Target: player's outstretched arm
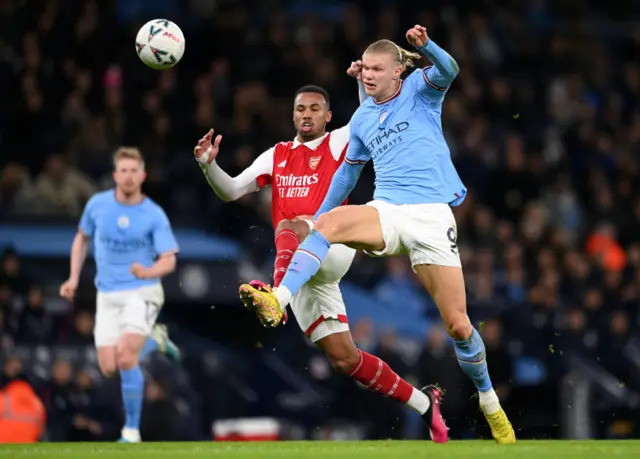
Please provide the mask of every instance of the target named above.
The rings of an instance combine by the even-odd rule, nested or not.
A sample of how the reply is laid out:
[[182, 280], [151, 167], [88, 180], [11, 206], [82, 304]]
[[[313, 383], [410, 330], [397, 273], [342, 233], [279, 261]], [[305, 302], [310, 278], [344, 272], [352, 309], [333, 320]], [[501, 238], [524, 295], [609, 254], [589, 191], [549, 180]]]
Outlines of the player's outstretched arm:
[[219, 135], [212, 141], [214, 132], [212, 128], [198, 143], [194, 149], [194, 155], [209, 184], [219, 198], [226, 202], [234, 201], [250, 193], [257, 192], [260, 188], [257, 181], [260, 176], [270, 176], [272, 171], [273, 148], [260, 155], [252, 165], [236, 177], [231, 177], [216, 164], [215, 160], [219, 152], [219, 147], [223, 136]]
[[314, 220], [323, 214], [341, 205], [347, 198], [355, 186], [358, 180], [364, 165], [369, 161], [369, 154], [368, 150], [358, 136], [351, 130], [347, 152], [344, 160], [334, 175], [328, 191], [322, 204], [314, 216]]
[[425, 70], [425, 77], [428, 84], [436, 89], [443, 90], [447, 89], [451, 83], [459, 73], [459, 67], [455, 59], [429, 38], [425, 27], [417, 25], [406, 32], [406, 38], [422, 55], [427, 57], [433, 64], [433, 66]]

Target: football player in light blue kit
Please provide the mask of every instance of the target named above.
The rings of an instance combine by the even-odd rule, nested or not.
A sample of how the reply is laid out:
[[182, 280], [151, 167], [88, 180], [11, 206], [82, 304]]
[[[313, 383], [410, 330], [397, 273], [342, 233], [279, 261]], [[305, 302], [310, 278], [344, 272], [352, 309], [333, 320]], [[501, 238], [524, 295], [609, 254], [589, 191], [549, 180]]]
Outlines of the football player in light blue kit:
[[[446, 328], [455, 343], [455, 351], [462, 370], [471, 378], [478, 389], [480, 404], [496, 441], [501, 444], [515, 443], [515, 433], [493, 389], [487, 368], [484, 343], [471, 323], [466, 310], [465, 288], [456, 238], [456, 224], [451, 208], [459, 205], [465, 198], [466, 190], [454, 167], [441, 127], [442, 104], [447, 90], [459, 71], [456, 61], [429, 38], [424, 27], [417, 25], [407, 32], [407, 39], [421, 54], [408, 52], [389, 40], [381, 40], [368, 47], [362, 57], [363, 65], [362, 77], [369, 99], [359, 106], [351, 121], [351, 135], [345, 161], [334, 176], [326, 198], [314, 218], [316, 222], [313, 230], [296, 252], [280, 287], [271, 292], [260, 291], [247, 284], [241, 286], [241, 292], [251, 295], [264, 325], [274, 326], [279, 324], [283, 310], [300, 287], [316, 273], [331, 244], [341, 243], [365, 251], [374, 256], [409, 255], [414, 271], [437, 305]], [[373, 161], [376, 178], [374, 200], [363, 206], [341, 206], [355, 185], [362, 169], [369, 160]], [[416, 70], [403, 80], [400, 75], [423, 54], [434, 64], [430, 67]]]
[[165, 327], [154, 324], [165, 299], [160, 279], [175, 270], [178, 246], [169, 221], [164, 211], [140, 190], [146, 176], [143, 158], [137, 149], [124, 147], [115, 152], [113, 177], [117, 187], [93, 196], [86, 205], [71, 250], [70, 277], [60, 288], [60, 295], [69, 300], [73, 300], [90, 241], [92, 241], [97, 272], [95, 283], [98, 292], [94, 335], [99, 366], [103, 374], [109, 377], [120, 371], [123, 402], [126, 418], [120, 442], [134, 443], [141, 441], [139, 430], [145, 382], [138, 360], [157, 350], [174, 359], [179, 359], [179, 351], [169, 338]]

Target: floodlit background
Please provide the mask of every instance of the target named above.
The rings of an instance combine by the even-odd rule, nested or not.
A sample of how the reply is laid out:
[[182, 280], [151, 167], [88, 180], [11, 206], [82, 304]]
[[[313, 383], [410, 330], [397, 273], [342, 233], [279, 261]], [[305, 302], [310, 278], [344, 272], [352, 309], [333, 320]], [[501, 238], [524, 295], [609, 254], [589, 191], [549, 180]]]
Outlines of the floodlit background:
[[[182, 248], [177, 272], [164, 282], [168, 300], [161, 317], [186, 355], [180, 366], [158, 357], [150, 362], [141, 435], [148, 440], [200, 440], [246, 430], [248, 418], [259, 418], [254, 428], [284, 438], [426, 438], [420, 419], [393, 403], [368, 393], [332, 371], [324, 357], [307, 342], [293, 320], [283, 329], [267, 332], [240, 306], [236, 286], [256, 276], [268, 281], [274, 254], [268, 191], [225, 205], [213, 195], [192, 156], [193, 145], [211, 126], [224, 136], [219, 163], [234, 175], [277, 141], [292, 139], [292, 93], [303, 84], [319, 84], [330, 92], [334, 116], [331, 129], [345, 125], [358, 104], [357, 87], [344, 71], [374, 39], [391, 38], [404, 45], [404, 31], [418, 22], [458, 61], [461, 71], [444, 103], [443, 125], [458, 171], [470, 190], [468, 201], [456, 213], [471, 316], [486, 340], [491, 376], [520, 437], [622, 438], [640, 434], [640, 338], [638, 317], [640, 297], [640, 3], [629, 0], [446, 0], [416, 1], [259, 0], [8, 0], [0, 2], [0, 246], [4, 253], [0, 267], [0, 382], [26, 379], [47, 407], [46, 441], [116, 440], [122, 421], [118, 381], [104, 381], [96, 370], [92, 333], [95, 292], [89, 262], [77, 303], [69, 304], [57, 297], [58, 286], [68, 275], [68, 253], [79, 215], [90, 194], [110, 186], [111, 151], [123, 144], [140, 146], [147, 160], [149, 176], [145, 191], [169, 213]], [[406, 259], [373, 260], [359, 255], [343, 284], [354, 339], [361, 348], [378, 354], [414, 384], [437, 382], [448, 391], [443, 409], [454, 439], [489, 435], [469, 383], [457, 366], [450, 341], [442, 332], [434, 305], [415, 283]], [[148, 69], [137, 59], [133, 40], [140, 25], [159, 16], [176, 22], [186, 35], [186, 56], [175, 69], [159, 72]], [[372, 172], [367, 170], [351, 198], [358, 204], [372, 196]]]

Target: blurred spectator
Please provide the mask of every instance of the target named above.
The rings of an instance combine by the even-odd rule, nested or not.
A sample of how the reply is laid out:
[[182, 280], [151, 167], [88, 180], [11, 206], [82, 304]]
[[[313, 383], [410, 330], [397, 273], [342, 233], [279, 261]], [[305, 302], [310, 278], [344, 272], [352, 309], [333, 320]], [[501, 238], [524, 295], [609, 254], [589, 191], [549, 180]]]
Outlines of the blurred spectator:
[[92, 346], [94, 343], [93, 333], [94, 323], [94, 318], [92, 314], [87, 311], [79, 310], [75, 315], [73, 319], [73, 325], [66, 338], [63, 340], [64, 344], [75, 346]]
[[17, 163], [8, 163], [0, 172], [0, 212], [3, 214], [12, 214], [16, 215], [33, 213], [37, 212], [39, 204], [36, 190], [31, 182], [27, 168]]
[[51, 380], [48, 387], [45, 391], [45, 398], [48, 414], [48, 426], [49, 440], [57, 442], [62, 442], [71, 440], [69, 433], [73, 412], [73, 407], [71, 398], [73, 389], [73, 367], [68, 361], [58, 360], [53, 364]]
[[141, 425], [141, 434], [146, 441], [175, 441], [179, 440], [179, 425], [180, 417], [175, 405], [170, 396], [167, 385], [152, 379], [148, 379], [145, 394], [145, 401]]
[[34, 443], [40, 440], [44, 432], [44, 427], [46, 423], [46, 412], [44, 406], [31, 386], [26, 381], [14, 380], [0, 389], [0, 443]]
[[30, 280], [22, 271], [19, 256], [14, 250], [8, 249], [2, 254], [1, 261], [0, 284], [4, 285], [14, 293], [22, 295], [26, 295], [30, 284]]
[[441, 325], [436, 325], [429, 329], [423, 349], [414, 367], [414, 372], [421, 386], [432, 384], [436, 384], [446, 392], [446, 404], [442, 405], [443, 415], [447, 421], [448, 426], [452, 429], [456, 436], [461, 435], [462, 426], [466, 424], [463, 414], [466, 402], [473, 392], [466, 382], [464, 375], [458, 366], [451, 340], [446, 334]]
[[17, 356], [13, 355], [9, 355], [5, 357], [3, 364], [3, 370], [0, 376], [0, 388], [7, 386], [10, 382], [21, 380], [27, 380], [27, 376], [24, 372], [24, 367], [22, 361]]
[[54, 319], [47, 311], [45, 305], [45, 299], [42, 290], [36, 286], [32, 286], [28, 292], [25, 307], [18, 319], [18, 324], [16, 334], [16, 343], [26, 345], [49, 345], [53, 344], [56, 333]]
[[420, 315], [424, 314], [427, 306], [427, 302], [423, 293], [423, 288], [419, 284], [415, 276], [412, 275], [410, 264], [406, 257], [391, 257], [385, 259], [387, 275], [376, 285], [375, 294], [380, 302], [395, 310], [400, 314], [407, 313]]
[[59, 155], [52, 155], [47, 160], [43, 171], [36, 180], [36, 189], [44, 207], [43, 211], [48, 214], [61, 215], [72, 217], [79, 217], [84, 205], [95, 192], [96, 188], [83, 174], [71, 166]]

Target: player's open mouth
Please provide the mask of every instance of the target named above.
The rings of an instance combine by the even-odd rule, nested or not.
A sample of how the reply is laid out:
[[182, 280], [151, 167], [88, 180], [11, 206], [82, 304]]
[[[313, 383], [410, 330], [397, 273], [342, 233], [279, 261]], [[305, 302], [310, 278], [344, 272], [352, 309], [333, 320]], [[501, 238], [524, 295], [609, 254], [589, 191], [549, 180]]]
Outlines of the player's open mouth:
[[376, 86], [375, 85], [371, 83], [367, 83], [365, 82], [364, 84], [366, 89], [370, 90], [374, 90]]
[[309, 122], [303, 122], [301, 126], [301, 130], [304, 132], [310, 132], [313, 128], [313, 124]]

